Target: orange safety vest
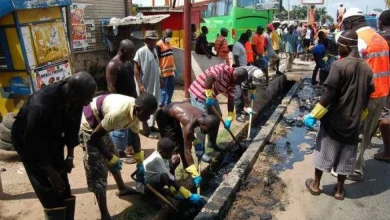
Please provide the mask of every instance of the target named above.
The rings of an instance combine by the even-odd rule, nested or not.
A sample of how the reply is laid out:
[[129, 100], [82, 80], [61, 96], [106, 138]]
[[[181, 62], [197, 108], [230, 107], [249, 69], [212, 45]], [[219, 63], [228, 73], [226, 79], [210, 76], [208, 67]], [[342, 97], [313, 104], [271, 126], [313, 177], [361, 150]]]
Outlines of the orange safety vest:
[[253, 63], [254, 61], [254, 55], [251, 42], [249, 40], [245, 45], [246, 53], [247, 57], [247, 61], [248, 65], [249, 63]]
[[161, 39], [160, 41], [157, 42], [157, 46], [159, 46], [161, 50], [161, 53], [159, 59], [161, 73], [162, 77], [167, 77], [172, 76], [174, 75], [175, 67], [173, 53], [172, 46], [169, 44], [164, 43]]
[[367, 44], [367, 48], [362, 53], [362, 58], [366, 60], [370, 67], [373, 73], [373, 77], [375, 88], [375, 92], [371, 94], [371, 99], [385, 97], [389, 95], [390, 87], [390, 74], [389, 51], [389, 47], [385, 39], [373, 30], [374, 29], [369, 28], [365, 29], [357, 31], [358, 37], [362, 40]]

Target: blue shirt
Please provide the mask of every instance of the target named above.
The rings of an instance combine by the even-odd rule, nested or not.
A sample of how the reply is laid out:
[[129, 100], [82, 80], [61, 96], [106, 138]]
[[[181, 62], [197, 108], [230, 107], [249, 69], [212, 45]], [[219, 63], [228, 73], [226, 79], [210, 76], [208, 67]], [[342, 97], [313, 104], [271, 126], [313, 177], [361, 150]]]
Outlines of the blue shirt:
[[321, 57], [325, 56], [326, 52], [325, 46], [321, 44], [316, 45], [312, 50], [312, 54], [315, 56], [317, 56]]
[[286, 53], [291, 53], [296, 52], [297, 47], [298, 37], [296, 35], [289, 33], [288, 33], [283, 37], [285, 37], [286, 47]]

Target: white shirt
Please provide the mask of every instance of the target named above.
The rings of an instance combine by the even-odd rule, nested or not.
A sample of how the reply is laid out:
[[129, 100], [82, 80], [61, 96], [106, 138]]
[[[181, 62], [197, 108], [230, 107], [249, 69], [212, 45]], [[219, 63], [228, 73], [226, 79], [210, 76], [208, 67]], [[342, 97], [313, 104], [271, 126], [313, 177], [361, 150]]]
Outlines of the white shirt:
[[311, 30], [309, 29], [307, 29], [305, 39], [311, 39]]
[[247, 64], [247, 59], [246, 52], [245, 48], [243, 44], [239, 42], [236, 42], [233, 47], [232, 52], [233, 52], [233, 56], [238, 56], [239, 64], [235, 64], [241, 66], [246, 66]]
[[170, 173], [169, 160], [164, 159], [156, 149], [150, 156], [143, 161], [143, 163], [145, 170], [145, 181], [148, 182], [154, 178], [152, 177], [158, 176], [158, 179], [162, 173], [167, 173], [170, 178], [170, 179], [174, 180], [176, 178]]

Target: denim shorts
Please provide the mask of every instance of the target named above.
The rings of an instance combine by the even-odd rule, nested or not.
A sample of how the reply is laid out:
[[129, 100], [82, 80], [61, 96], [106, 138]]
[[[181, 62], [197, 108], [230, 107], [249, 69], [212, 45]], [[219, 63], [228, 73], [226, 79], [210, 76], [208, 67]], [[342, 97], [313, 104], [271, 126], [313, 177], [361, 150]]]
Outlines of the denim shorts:
[[114, 144], [114, 145], [118, 151], [124, 151], [126, 148], [128, 144], [128, 138], [129, 134], [128, 133], [128, 129], [122, 129], [120, 130], [115, 130], [111, 132], [110, 131], [110, 136]]

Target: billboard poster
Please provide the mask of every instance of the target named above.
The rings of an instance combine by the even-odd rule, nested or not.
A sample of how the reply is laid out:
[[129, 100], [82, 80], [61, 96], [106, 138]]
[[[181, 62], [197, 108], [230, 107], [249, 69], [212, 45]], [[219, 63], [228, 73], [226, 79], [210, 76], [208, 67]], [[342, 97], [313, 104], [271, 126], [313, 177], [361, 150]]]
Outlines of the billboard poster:
[[35, 86], [36, 90], [38, 90], [46, 86], [62, 80], [67, 78], [71, 76], [71, 68], [69, 64], [68, 60], [67, 60], [52, 65], [40, 68], [38, 68], [34, 70], [35, 74]]
[[324, 0], [301, 0], [301, 4], [306, 5], [320, 5], [324, 4]]
[[280, 1], [278, 0], [257, 0], [256, 3], [256, 9], [261, 10], [265, 10], [263, 9], [270, 10], [279, 10], [280, 6]]
[[63, 58], [69, 55], [67, 40], [65, 33], [64, 23], [60, 22], [53, 22], [49, 23], [44, 23], [31, 26], [32, 37], [35, 48], [35, 52], [37, 63], [42, 64], [47, 63], [58, 59]]
[[71, 11], [72, 17], [71, 21], [72, 25], [72, 36], [73, 48], [75, 52], [79, 52], [83, 51], [94, 50], [96, 45], [95, 30], [95, 25], [94, 20], [85, 20], [85, 11], [86, 7], [92, 4], [73, 3], [71, 7]]

